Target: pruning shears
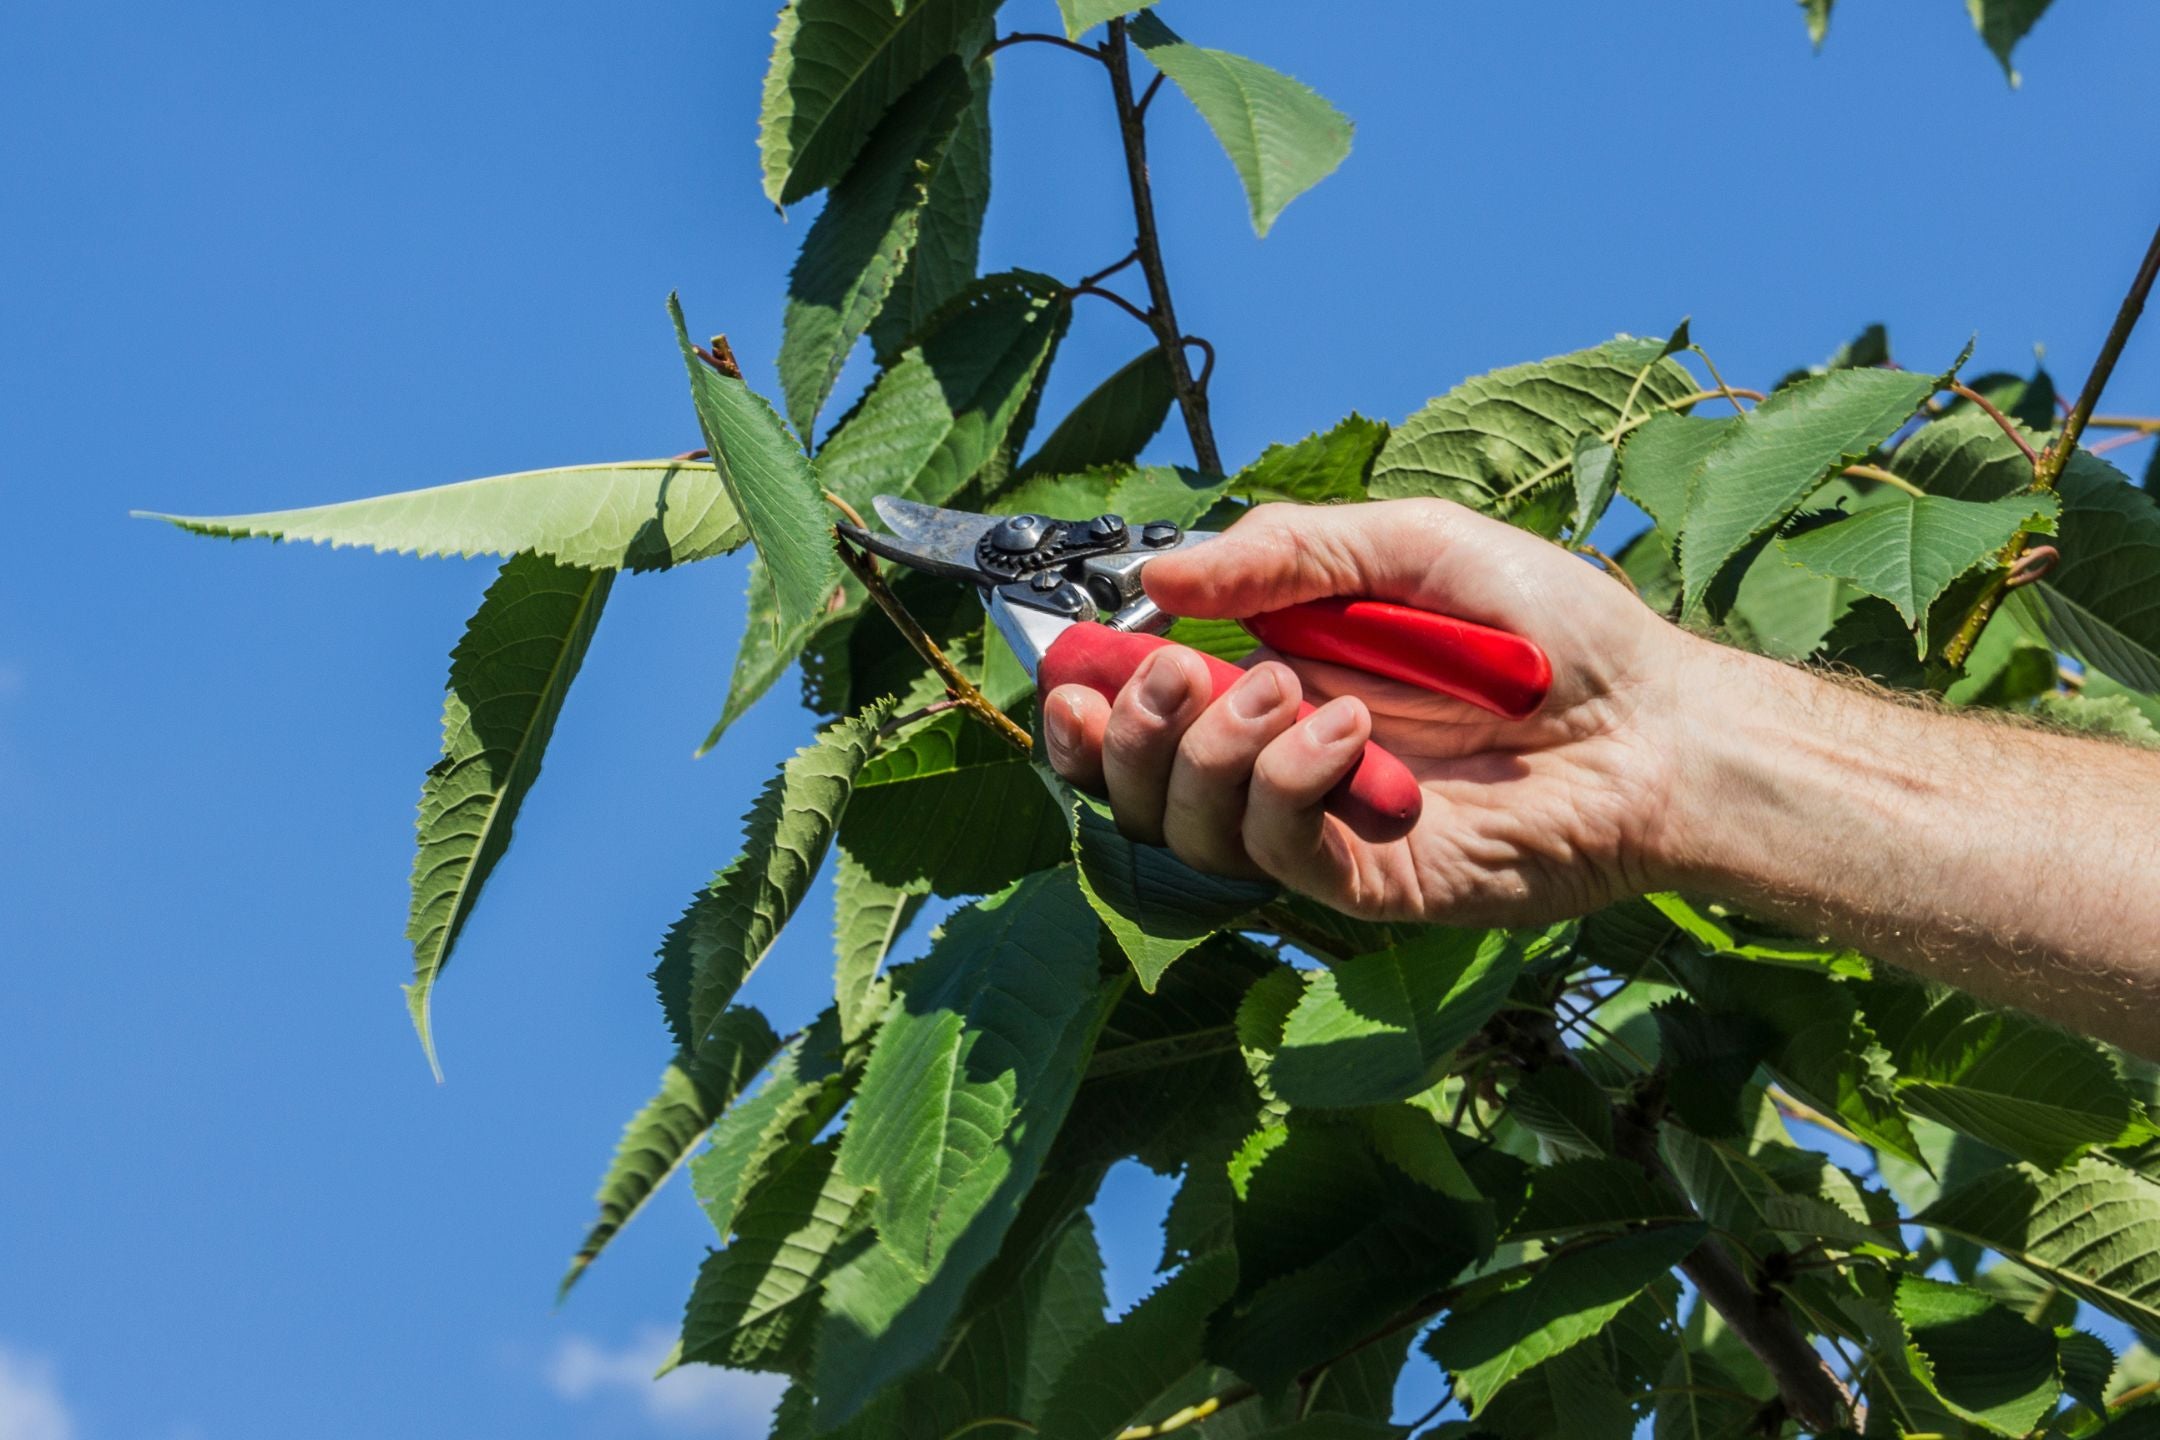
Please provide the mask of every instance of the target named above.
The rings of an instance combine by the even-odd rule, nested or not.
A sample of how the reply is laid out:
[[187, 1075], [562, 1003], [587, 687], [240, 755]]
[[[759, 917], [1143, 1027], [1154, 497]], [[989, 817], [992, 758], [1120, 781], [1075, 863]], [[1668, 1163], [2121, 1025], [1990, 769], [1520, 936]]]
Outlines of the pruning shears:
[[[1161, 635], [1175, 619], [1147, 597], [1141, 575], [1153, 559], [1215, 539], [1215, 534], [1161, 521], [1131, 523], [1115, 513], [1067, 521], [1038, 514], [980, 515], [887, 496], [873, 502], [890, 535], [841, 522], [840, 533], [863, 549], [923, 572], [973, 586], [1018, 660], [1044, 691], [1077, 683], [1113, 699], [1146, 656], [1173, 643]], [[1462, 700], [1510, 719], [1525, 719], [1542, 705], [1552, 680], [1549, 660], [1535, 644], [1512, 633], [1404, 605], [1371, 599], [1336, 597], [1301, 603], [1239, 621], [1258, 640], [1282, 654], [1350, 667]], [[1330, 794], [1325, 807], [1367, 839], [1386, 842], [1408, 833], [1421, 813], [1422, 793], [1407, 766], [1380, 746], [1368, 743], [1358, 764]], [[1218, 697], [1245, 673], [1230, 663], [1202, 655]]]

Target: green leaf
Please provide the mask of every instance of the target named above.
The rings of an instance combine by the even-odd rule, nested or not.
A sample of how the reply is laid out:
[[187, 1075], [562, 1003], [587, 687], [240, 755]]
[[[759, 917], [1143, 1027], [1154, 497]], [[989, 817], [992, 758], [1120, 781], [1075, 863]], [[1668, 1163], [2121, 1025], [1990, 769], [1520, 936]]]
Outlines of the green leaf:
[[[2149, 581], [2160, 569], [2160, 509], [2113, 465], [2081, 448], [2072, 456], [2056, 486], [2062, 507], [2053, 542], [2062, 557], [2043, 579], [2014, 593], [2010, 604], [2023, 607], [2052, 642], [2116, 680], [2146, 691], [2160, 691], [2160, 588]], [[2031, 464], [1990, 419], [1972, 410], [1929, 423], [1898, 448], [1898, 472], [1931, 493], [1972, 501], [1994, 500], [2024, 490], [2031, 481]]]
[[711, 464], [676, 460], [649, 460], [515, 473], [334, 504], [247, 515], [196, 517], [134, 512], [209, 537], [305, 541], [427, 556], [537, 553], [567, 565], [599, 570], [656, 570], [728, 553], [749, 537], [718, 474]]
[[779, 1041], [762, 1015], [750, 1007], [730, 1007], [693, 1054], [678, 1054], [663, 1074], [659, 1090], [628, 1124], [597, 1195], [600, 1213], [561, 1281], [557, 1299], [567, 1294], [582, 1273], [683, 1162], [697, 1142], [779, 1049]]
[[1675, 1352], [1660, 1378], [1652, 1440], [1739, 1440], [1758, 1431], [1755, 1421], [1763, 1408], [1714, 1357], [1682, 1347]]
[[[831, 1094], [840, 1073], [829, 1065], [805, 1055], [802, 1040], [786, 1045], [768, 1068], [766, 1081], [755, 1093], [727, 1108], [710, 1128], [707, 1147], [689, 1161], [693, 1192], [721, 1241], [730, 1238], [743, 1200], [763, 1181], [807, 1120], [837, 1109], [843, 1098]], [[823, 1121], [807, 1124], [813, 1135]]]
[[869, 332], [878, 361], [887, 362], [916, 338], [939, 310], [976, 278], [982, 225], [989, 198], [991, 144], [989, 102], [993, 69], [989, 61], [979, 61], [970, 72], [972, 98], [930, 179], [927, 200], [919, 215], [915, 242]]
[[784, 628], [780, 623], [774, 588], [761, 556], [753, 556], [749, 565], [744, 624], [722, 713], [695, 752], [700, 758], [715, 748], [733, 724], [749, 711], [812, 645], [849, 621], [866, 593], [850, 574], [841, 576], [842, 604]]
[[1093, 926], [1083, 912], [1066, 920], [1057, 913], [1074, 895], [1069, 874], [1035, 876], [955, 917], [879, 1035], [841, 1151], [842, 1174], [877, 1193], [874, 1213], [881, 1242], [920, 1275], [929, 1275], [1008, 1170], [999, 1142], [1030, 1111], [1037, 1088], [1055, 1089], [1060, 1078], [1045, 1071], [1061, 1032], [1082, 1008], [1094, 984]]
[[1095, 25], [1147, 8], [1153, 4], [1155, 0], [1058, 0], [1058, 5], [1067, 38], [1077, 40]]
[[1677, 895], [1663, 891], [1643, 898], [1708, 951], [1751, 961], [1853, 978], [1866, 978], [1873, 972], [1870, 963], [1856, 951], [1828, 944], [1750, 936], [1736, 917], [1708, 914]]
[[1697, 1222], [1636, 1233], [1557, 1256], [1538, 1267], [1526, 1282], [1471, 1308], [1454, 1310], [1426, 1340], [1427, 1351], [1453, 1375], [1475, 1414], [1508, 1381], [1598, 1332], [1650, 1283], [1679, 1263], [1703, 1238], [1707, 1227]]
[[839, 180], [886, 111], [944, 57], [978, 49], [998, 0], [913, 0], [898, 14], [890, 0], [790, 0], [780, 15], [763, 90], [759, 135], [765, 194], [777, 205], [788, 205]]
[[2061, 1395], [2056, 1338], [2049, 1332], [1965, 1287], [1905, 1275], [1898, 1278], [1896, 1308], [1909, 1333], [1907, 1359], [1916, 1377], [1954, 1413], [1998, 1435], [2023, 1436], [2056, 1408]]
[[1151, 347], [1116, 371], [1073, 408], [1015, 474], [1015, 479], [1073, 474], [1105, 466], [1130, 464], [1160, 429], [1175, 399], [1168, 363], [1160, 347]]
[[668, 307], [683, 355], [703, 436], [719, 475], [765, 565], [782, 627], [801, 623], [820, 613], [829, 601], [837, 570], [827, 512], [809, 461], [767, 402], [736, 377], [723, 374], [700, 359], [690, 342], [679, 300], [671, 294]]
[[1233, 163], [1246, 193], [1256, 233], [1264, 237], [1284, 207], [1338, 167], [1350, 150], [1352, 123], [1312, 89], [1268, 67], [1233, 53], [1194, 46], [1179, 37], [1151, 13], [1135, 16], [1128, 31], [1150, 61], [1177, 86], [1200, 113]]
[[1882, 980], [1861, 991], [1862, 1010], [1890, 1053], [1900, 1103], [1910, 1110], [2052, 1170], [2090, 1147], [2127, 1142], [2143, 1132], [2136, 1105], [2108, 1053], [2096, 1043], [2013, 1011], [1987, 1009], [1964, 993], [1945, 986]]
[[1939, 383], [1938, 377], [1891, 370], [1845, 369], [1801, 381], [1772, 395], [1703, 454], [1690, 478], [1689, 505], [1678, 545], [1687, 605], [1695, 606], [1735, 555], [1786, 519], [1832, 473], [1872, 451], [1907, 421]]
[[1506, 1095], [1510, 1114], [1535, 1136], [1563, 1155], [1594, 1156], [1609, 1154], [1613, 1147], [1612, 1106], [1600, 1087], [1582, 1071], [1570, 1066], [1557, 1064], [1542, 1067], [1523, 1076]]
[[1559, 479], [1571, 465], [1576, 440], [1586, 433], [1609, 434], [1630, 394], [1635, 393], [1635, 414], [1672, 408], [1697, 388], [1688, 373], [1670, 358], [1660, 358], [1661, 340], [1622, 336], [1592, 348], [1475, 377], [1430, 402], [1393, 430], [1374, 467], [1368, 488], [1375, 499], [1432, 494], [1486, 510], [1503, 501], [1512, 504]]
[[1684, 1199], [1648, 1177], [1638, 1164], [1605, 1157], [1567, 1159], [1532, 1171], [1528, 1200], [1506, 1229], [1509, 1239], [1546, 1238], [1592, 1229], [1613, 1228], [1642, 1221], [1685, 1221], [1695, 1218]]
[[1335, 426], [1294, 443], [1270, 445], [1259, 458], [1232, 477], [1227, 488], [1231, 493], [1256, 501], [1284, 501], [1303, 504], [1358, 501], [1367, 498], [1367, 480], [1390, 433], [1388, 424], [1353, 413]]
[[865, 1191], [835, 1173], [833, 1141], [807, 1148], [748, 1197], [740, 1210], [731, 1244], [705, 1258], [686, 1306], [681, 1335], [681, 1360], [751, 1369], [798, 1370], [807, 1358], [822, 1282], [865, 1240]]
[[1966, 502], [1934, 496], [1898, 496], [1828, 525], [1784, 539], [1779, 546], [1786, 559], [1827, 578], [1844, 580], [1893, 604], [1906, 621], [1923, 635], [1931, 606], [1955, 579], [1986, 563], [2020, 533], [2050, 533], [2059, 507], [2051, 494], [2025, 494], [1988, 502]]
[[927, 959], [918, 964], [877, 1037], [840, 1150], [840, 1175], [871, 1186], [878, 1241], [830, 1278], [816, 1364], [820, 1425], [829, 1429], [857, 1411], [870, 1396], [934, 1355], [974, 1276], [996, 1256], [1071, 1105], [1105, 1009], [1096, 992], [1097, 929], [1068, 873], [1035, 875], [955, 915]]
[[883, 885], [844, 850], [837, 868], [835, 888], [835, 994], [843, 1043], [867, 1034], [887, 1007], [889, 985], [879, 972], [897, 939], [920, 911], [928, 893], [927, 883], [913, 880], [903, 885]]
[[876, 317], [915, 244], [933, 173], [971, 100], [967, 72], [958, 59], [948, 56], [893, 105], [812, 224], [791, 274], [778, 366], [789, 418], [800, 436], [812, 436], [819, 413], [856, 342]]
[[995, 1304], [969, 1318], [957, 1349], [940, 1366], [941, 1373], [955, 1378], [967, 1392], [973, 1414], [1013, 1416], [1032, 1422], [1042, 1419], [1050, 1405], [1053, 1387], [1081, 1346], [1105, 1329], [1102, 1261], [1091, 1222], [1084, 1213], [1066, 1226]]
[[1851, 340], [1841, 345], [1822, 365], [1805, 367], [1788, 372], [1773, 388], [1782, 389], [1811, 376], [1819, 376], [1839, 369], [1884, 367], [1892, 364], [1886, 327], [1879, 322], [1867, 325]]
[[1916, 1222], [1969, 1238], [2038, 1272], [2086, 1302], [2147, 1334], [2160, 1329], [2160, 1186], [2110, 1162], [2086, 1157], [2051, 1175], [2027, 1163], [1998, 1168], [1952, 1190], [1912, 1218]]
[[1132, 1425], [1161, 1419], [1158, 1402], [1202, 1362], [1201, 1343], [1205, 1319], [1228, 1299], [1238, 1277], [1235, 1256], [1226, 1251], [1195, 1258], [1115, 1323], [1093, 1335], [1079, 1347], [1058, 1378], [1042, 1417], [1041, 1440], [1102, 1440]]
[[569, 688], [581, 665], [613, 582], [612, 572], [571, 567], [539, 555], [520, 555], [506, 561], [453, 651], [444, 706], [442, 758], [427, 772], [420, 798], [407, 937], [414, 950], [414, 979], [403, 988], [415, 1028], [435, 1076], [441, 1080], [431, 1029], [431, 992], [485, 883], [510, 842], [516, 816], [534, 780]]
[[1193, 870], [1165, 848], [1134, 843], [1123, 836], [1097, 803], [1082, 799], [1076, 803], [1073, 849], [1081, 889], [1092, 909], [1123, 949], [1145, 991], [1154, 991], [1171, 963], [1218, 930], [1227, 928], [1273, 898], [1278, 888], [1272, 884], [1215, 877]]
[[2016, 86], [2021, 78], [2012, 64], [2012, 51], [2049, 7], [2050, 0], [1967, 0], [1967, 6], [1976, 30], [2001, 65], [2011, 85]]
[[1610, 504], [1616, 490], [1618, 473], [1617, 454], [1612, 445], [1599, 436], [1587, 433], [1577, 439], [1572, 459], [1575, 505], [1570, 532], [1578, 542], [1586, 541], [1592, 529]]
[[2115, 1355], [2108, 1345], [2089, 1332], [2064, 1326], [2056, 1329], [2064, 1393], [2097, 1415], [2107, 1414], [2106, 1396], [2115, 1365]]
[[1811, 40], [1818, 51], [1826, 38], [1834, 0], [1798, 0], [1804, 11]]
[[818, 472], [826, 486], [864, 511], [878, 494], [942, 504], [1005, 449], [1020, 444], [1028, 401], [1070, 319], [1070, 301], [1059, 281], [1032, 272], [1012, 271], [972, 283], [931, 319], [922, 338], [897, 357], [818, 451]]
[[1603, 1347], [1587, 1344], [1569, 1349], [1500, 1389], [1477, 1416], [1476, 1433], [1494, 1435], [1500, 1440], [1551, 1440], [1564, 1434], [1570, 1440], [1626, 1440], [1635, 1433], [1636, 1421], [1628, 1403], [1629, 1397], [1614, 1373]]
[[2160, 748], [2160, 731], [2146, 712], [2126, 695], [2098, 696], [2088, 694], [2046, 693], [2035, 698], [2034, 711], [2039, 718], [2070, 731], [2120, 740], [2144, 748]]
[[1316, 975], [1288, 1018], [1280, 1048], [1268, 1070], [1271, 1085], [1289, 1104], [1341, 1108], [1402, 1099], [1429, 1087], [1439, 1077], [1455, 1050], [1497, 1010], [1522, 963], [1521, 951], [1504, 933], [1431, 927], [1402, 947], [1352, 960]]
[[1024, 755], [979, 722], [958, 712], [949, 712], [913, 726], [865, 768], [840, 831], [843, 845], [874, 880], [894, 887], [925, 881], [934, 895], [988, 894], [1033, 871], [1065, 862], [1070, 856], [1071, 838], [1064, 820]]
[[814, 744], [797, 751], [763, 790], [745, 820], [744, 851], [692, 900], [662, 943], [663, 964], [670, 952], [687, 955], [692, 977], [689, 1035], [701, 1037], [769, 950], [816, 875], [859, 773], [876, 745], [878, 726], [891, 710], [889, 701], [826, 729]]
[[1744, 423], [1743, 417], [1697, 417], [1668, 412], [1653, 415], [1627, 441], [1621, 456], [1618, 489], [1643, 509], [1668, 534], [1677, 533], [1686, 522], [1695, 479], [1705, 457]]
[[[1967, 386], [2015, 420], [2036, 431], [2052, 431], [2062, 419], [2057, 407], [2058, 394], [2053, 378], [2044, 366], [2036, 363], [2034, 375], [2027, 377], [2008, 372], [1994, 372], [1976, 377]], [[1958, 396], [1952, 398], [1947, 408], [1952, 411], [1972, 405], [1971, 401]]]

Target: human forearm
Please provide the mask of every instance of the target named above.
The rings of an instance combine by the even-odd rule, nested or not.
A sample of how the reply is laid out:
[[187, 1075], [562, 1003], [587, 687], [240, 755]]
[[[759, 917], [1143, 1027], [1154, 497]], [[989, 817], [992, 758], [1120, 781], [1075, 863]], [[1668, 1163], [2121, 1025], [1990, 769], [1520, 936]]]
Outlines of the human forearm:
[[1900, 704], [1762, 659], [1691, 641], [1677, 705], [1672, 806], [1658, 829], [1658, 867], [1676, 884], [1854, 945], [1886, 960], [2160, 1059], [2160, 754]]

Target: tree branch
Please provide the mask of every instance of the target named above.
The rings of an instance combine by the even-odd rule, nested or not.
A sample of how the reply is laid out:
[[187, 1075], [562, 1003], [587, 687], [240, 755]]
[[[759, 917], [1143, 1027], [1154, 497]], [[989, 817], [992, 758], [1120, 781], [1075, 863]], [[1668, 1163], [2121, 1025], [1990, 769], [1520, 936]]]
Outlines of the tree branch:
[[1133, 91], [1124, 19], [1112, 19], [1104, 55], [1116, 105], [1137, 231], [1136, 247], [1152, 303], [1151, 324], [1170, 370], [1172, 384], [1199, 468], [1212, 474], [1224, 473], [1204, 389], [1195, 383], [1185, 352], [1161, 252], [1147, 163], [1144, 117]]
[[[2062, 427], [2034, 464], [2033, 491], [2052, 491], [2074, 452], [2160, 273], [2160, 228], [2157, 228], [2075, 405], [2068, 412]], [[2008, 591], [2031, 539], [2022, 533], [1998, 557], [1998, 570], [1944, 649], [1944, 659], [1953, 666], [1962, 666], [1976, 645], [1981, 633]]]
[[983, 49], [981, 56], [986, 57], [1008, 46], [1019, 43], [1042, 43], [1069, 50], [1100, 62], [1106, 58], [1101, 50], [1072, 41], [1064, 37], [1052, 34], [1029, 32], [1014, 32], [999, 37]]
[[[983, 695], [977, 686], [961, 672], [887, 586], [874, 558], [858, 550], [835, 530], [834, 545], [840, 559], [864, 586], [870, 597], [912, 647], [942, 680], [952, 702], [1025, 754], [1032, 750], [1032, 736]], [[826, 498], [860, 527], [862, 518], [840, 498], [827, 491]], [[904, 717], [901, 723], [925, 717], [923, 712]]]

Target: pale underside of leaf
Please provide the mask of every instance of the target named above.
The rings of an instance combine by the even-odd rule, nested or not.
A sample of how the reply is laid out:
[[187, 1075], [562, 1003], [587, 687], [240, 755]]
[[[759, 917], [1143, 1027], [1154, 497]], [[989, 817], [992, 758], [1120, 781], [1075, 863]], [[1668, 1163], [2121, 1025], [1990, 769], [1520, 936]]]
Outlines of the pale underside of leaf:
[[2097, 1308], [2148, 1334], [2160, 1331], [2160, 1185], [2110, 1162], [2087, 1157], [2052, 1175], [2026, 1164], [1995, 1169], [1948, 1193], [1914, 1217], [1915, 1223], [1940, 1228], [1976, 1241], [2036, 1271]]
[[1352, 123], [1316, 92], [1286, 75], [1244, 57], [1186, 43], [1151, 13], [1142, 13], [1131, 22], [1130, 36], [1201, 114], [1231, 160], [1245, 190], [1255, 231], [1264, 237], [1284, 208], [1339, 166], [1350, 150]]
[[1076, 40], [1096, 25], [1150, 7], [1156, 0], [1056, 0], [1067, 37]]
[[443, 715], [443, 757], [427, 772], [420, 799], [407, 936], [414, 950], [414, 979], [404, 988], [412, 1019], [436, 1078], [441, 1079], [431, 1029], [431, 992], [486, 881], [507, 847], [521, 802], [538, 776], [544, 752], [567, 693], [581, 665], [613, 581], [613, 572], [566, 566], [540, 555], [520, 555], [506, 562], [453, 652]]
[[829, 600], [837, 570], [829, 514], [809, 460], [770, 405], [738, 378], [721, 373], [694, 352], [678, 299], [671, 294], [668, 305], [687, 372], [700, 427], [713, 462], [771, 580], [779, 622], [784, 626], [803, 623], [821, 612]]
[[708, 462], [650, 460], [522, 472], [326, 505], [255, 514], [205, 517], [136, 512], [204, 536], [301, 541], [423, 556], [513, 555], [535, 551], [567, 565], [596, 569], [656, 570], [729, 552], [748, 537], [716, 471]]
[[2053, 495], [2028, 493], [1989, 502], [1960, 501], [1936, 496], [1899, 496], [1838, 521], [1783, 540], [1782, 553], [1790, 561], [1827, 578], [1845, 580], [1892, 603], [1908, 625], [1923, 629], [1932, 604], [1952, 582], [1992, 558], [2020, 532], [2048, 532], [2059, 507]]

